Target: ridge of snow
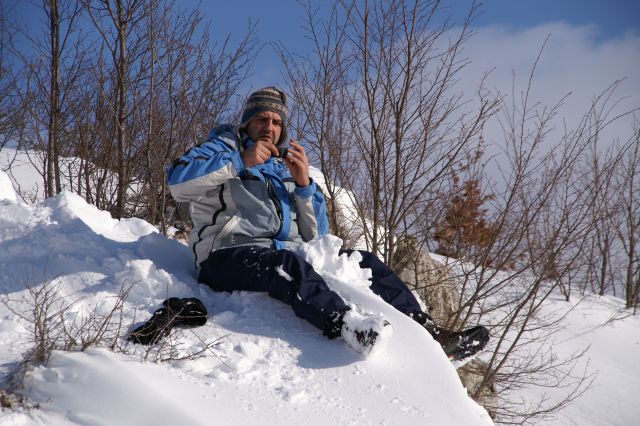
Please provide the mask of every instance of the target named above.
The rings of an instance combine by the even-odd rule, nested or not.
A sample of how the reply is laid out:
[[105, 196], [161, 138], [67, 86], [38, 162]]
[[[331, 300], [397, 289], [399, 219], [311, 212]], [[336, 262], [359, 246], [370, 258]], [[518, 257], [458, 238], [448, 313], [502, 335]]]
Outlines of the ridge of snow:
[[[327, 341], [318, 331], [293, 315], [291, 308], [262, 294], [240, 292], [218, 295], [194, 281], [190, 249], [157, 233], [153, 227], [137, 219], [117, 221], [68, 193], [36, 205], [22, 203], [21, 198], [34, 199], [43, 192], [37, 188], [41, 178], [24, 153], [6, 148], [0, 151], [0, 170], [11, 170], [10, 177], [0, 171], [0, 377], [4, 377], [28, 348], [28, 324], [7, 310], [1, 301], [10, 299], [20, 306], [27, 285], [58, 277], [59, 289], [73, 300], [82, 299], [72, 306], [71, 313], [84, 314], [94, 309], [107, 311], [119, 287], [134, 284], [125, 308], [135, 326], [148, 318], [167, 296], [199, 297], [209, 309], [209, 323], [199, 328], [175, 332], [184, 352], [202, 347], [202, 341], [220, 340], [213, 353], [197, 360], [156, 364], [144, 360], [140, 348], [132, 348], [129, 355], [111, 353], [103, 349], [90, 349], [82, 353], [54, 352], [50, 366], [36, 368], [27, 382], [28, 392], [42, 402], [42, 409], [30, 411], [23, 409], [0, 411], [0, 426], [92, 424], [147, 424], [157, 419], [159, 424], [230, 424], [234, 422], [288, 424], [488, 424], [484, 410], [467, 400], [449, 364], [443, 361], [438, 348], [413, 321], [384, 312], [394, 327], [394, 335], [383, 351], [366, 360], [349, 349], [342, 340]], [[640, 407], [635, 401], [640, 393], [640, 318], [624, 310], [624, 301], [616, 297], [591, 295], [567, 302], [556, 297], [545, 302], [543, 313], [567, 313], [562, 329], [555, 335], [554, 350], [562, 357], [587, 347], [588, 367], [599, 374], [589, 390], [544, 425], [637, 425]], [[560, 397], [566, 389], [524, 387], [511, 396], [533, 405], [540, 398]], [[382, 302], [357, 285], [344, 287], [356, 297], [363, 291], [362, 298], [371, 309]], [[342, 273], [324, 271], [325, 278], [336, 288]], [[416, 372], [401, 366], [407, 357], [420, 366]], [[350, 271], [352, 281], [366, 271]], [[408, 356], [402, 351], [418, 351]], [[334, 258], [328, 263], [342, 262]]]
[[[48, 365], [35, 367], [25, 378], [25, 394], [41, 408], [33, 410], [2, 411], [0, 425], [63, 424], [177, 424], [186, 425], [242, 423], [257, 424], [458, 424], [473, 425], [492, 424], [485, 410], [468, 397], [451, 363], [424, 329], [371, 293], [366, 284], [370, 272], [357, 267], [359, 253], [337, 257], [340, 240], [330, 236], [311, 243], [307, 251], [310, 261], [319, 262], [318, 271], [351, 303], [363, 311], [380, 312], [393, 326], [393, 333], [381, 350], [366, 358], [350, 349], [342, 339], [328, 340], [316, 328], [296, 317], [291, 308], [258, 292], [217, 293], [198, 283], [193, 274], [190, 249], [179, 242], [162, 237], [152, 226], [138, 219], [115, 220], [71, 192], [65, 192], [34, 205], [7, 199], [0, 201], [0, 296], [18, 309], [25, 309], [26, 285], [39, 286], [48, 280], [54, 280], [61, 295], [73, 302], [67, 314], [81, 317], [95, 310], [107, 313], [121, 287], [132, 286], [124, 306], [125, 324], [141, 324], [168, 297], [199, 297], [209, 310], [209, 323], [195, 329], [176, 329], [173, 336], [184, 353], [198, 351], [207, 342], [219, 343], [206, 356], [193, 360], [156, 364], [143, 360], [146, 348], [129, 343], [126, 354], [95, 348], [80, 352], [54, 352]], [[0, 371], [3, 377], [29, 347], [27, 330], [31, 326], [0, 304]], [[0, 192], [8, 192], [5, 179]]]

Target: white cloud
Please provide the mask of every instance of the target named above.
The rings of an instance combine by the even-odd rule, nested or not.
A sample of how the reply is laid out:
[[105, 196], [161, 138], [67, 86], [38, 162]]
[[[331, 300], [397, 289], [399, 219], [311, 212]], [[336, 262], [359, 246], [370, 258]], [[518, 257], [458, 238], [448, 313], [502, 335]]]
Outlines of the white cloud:
[[[623, 98], [615, 108], [614, 114], [640, 107], [640, 34], [629, 32], [620, 38], [602, 40], [595, 26], [575, 26], [561, 22], [520, 29], [495, 26], [478, 28], [477, 33], [465, 45], [464, 54], [472, 61], [463, 74], [461, 84], [468, 96], [477, 87], [481, 77], [485, 71], [493, 69], [487, 81], [487, 87], [498, 89], [503, 95], [511, 92], [514, 72], [516, 93], [525, 90], [532, 66], [545, 39], [550, 35], [537, 68], [532, 88], [533, 100], [554, 106], [566, 93], [572, 92], [561, 110], [561, 116], [566, 119], [569, 125], [573, 125], [588, 109], [594, 96], [600, 93], [616, 80], [624, 78], [613, 98]], [[616, 123], [615, 136], [628, 137], [631, 133], [630, 128], [632, 117]]]

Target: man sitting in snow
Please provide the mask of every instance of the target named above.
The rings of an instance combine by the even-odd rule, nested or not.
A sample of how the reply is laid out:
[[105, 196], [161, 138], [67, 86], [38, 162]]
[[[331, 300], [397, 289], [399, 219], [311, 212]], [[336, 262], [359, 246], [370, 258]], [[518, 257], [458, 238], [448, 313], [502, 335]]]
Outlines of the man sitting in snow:
[[[330, 339], [342, 336], [359, 351], [368, 353], [386, 322], [372, 328], [371, 323], [355, 312], [330, 288], [312, 266], [291, 250], [329, 231], [324, 197], [319, 187], [309, 176], [308, 160], [304, 148], [297, 141], [290, 140], [287, 150], [287, 106], [285, 93], [272, 86], [251, 93], [246, 102], [240, 124], [236, 126], [224, 125], [214, 128], [205, 142], [192, 148], [172, 164], [168, 171], [169, 188], [175, 200], [189, 203], [193, 227], [189, 239], [199, 280], [217, 291], [241, 290], [267, 292], [270, 296], [291, 305], [296, 315], [305, 319], [318, 328]], [[406, 285], [387, 266], [371, 253], [362, 251], [361, 267], [372, 270], [371, 290], [397, 309], [423, 325], [441, 345], [451, 359], [462, 359], [478, 352], [488, 341], [488, 330], [480, 326], [460, 332], [446, 331], [435, 326]]]

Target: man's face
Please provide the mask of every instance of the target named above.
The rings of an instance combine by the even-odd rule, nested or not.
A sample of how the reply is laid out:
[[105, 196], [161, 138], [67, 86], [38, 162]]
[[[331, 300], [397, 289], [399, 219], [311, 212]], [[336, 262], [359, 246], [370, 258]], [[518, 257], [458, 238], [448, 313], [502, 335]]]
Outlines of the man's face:
[[252, 140], [256, 142], [261, 140], [276, 145], [279, 140], [282, 131], [283, 121], [279, 114], [269, 111], [264, 111], [255, 115], [249, 122], [246, 129], [248, 135]]

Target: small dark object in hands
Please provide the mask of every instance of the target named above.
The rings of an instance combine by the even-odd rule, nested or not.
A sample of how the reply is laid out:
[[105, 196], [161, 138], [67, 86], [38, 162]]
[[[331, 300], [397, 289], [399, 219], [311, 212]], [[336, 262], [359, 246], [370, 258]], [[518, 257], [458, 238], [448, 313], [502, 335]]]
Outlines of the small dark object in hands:
[[280, 148], [279, 151], [279, 156], [280, 158], [284, 158], [287, 157], [288, 153], [288, 148], [284, 147], [286, 148]]

